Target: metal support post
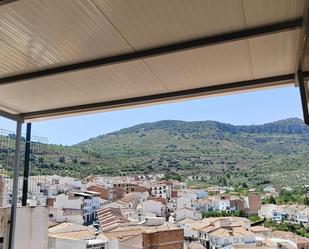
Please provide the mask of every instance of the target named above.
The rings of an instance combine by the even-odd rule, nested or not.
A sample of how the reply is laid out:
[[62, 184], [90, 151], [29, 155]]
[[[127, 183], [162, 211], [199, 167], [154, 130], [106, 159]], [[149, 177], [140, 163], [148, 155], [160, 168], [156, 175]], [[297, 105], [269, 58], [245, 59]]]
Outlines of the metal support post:
[[16, 127], [16, 131], [15, 152], [14, 166], [13, 177], [13, 184], [12, 197], [11, 212], [10, 225], [9, 238], [8, 245], [8, 249], [14, 249], [15, 230], [16, 226], [16, 215], [18, 196], [18, 184], [20, 165], [20, 154], [21, 148], [20, 150], [21, 140], [21, 136], [22, 122], [18, 121]]
[[297, 76], [299, 85], [301, 101], [302, 105], [304, 121], [308, 126], [309, 124], [309, 116], [308, 103], [309, 99], [308, 92], [308, 86], [305, 82], [304, 80], [303, 73], [302, 71], [298, 71]]
[[29, 169], [30, 158], [31, 146], [31, 123], [28, 123], [27, 125], [26, 136], [25, 153], [24, 164], [24, 168], [23, 185], [22, 204], [22, 206], [26, 206], [27, 204], [28, 185]]

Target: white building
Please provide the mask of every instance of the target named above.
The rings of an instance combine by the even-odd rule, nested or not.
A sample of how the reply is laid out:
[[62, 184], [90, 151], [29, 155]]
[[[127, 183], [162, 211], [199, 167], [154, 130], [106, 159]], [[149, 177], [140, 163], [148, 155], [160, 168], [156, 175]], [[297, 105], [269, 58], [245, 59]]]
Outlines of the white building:
[[187, 208], [191, 208], [192, 206], [192, 198], [191, 200], [190, 196], [185, 196], [177, 198], [176, 199], [176, 208], [178, 209]]
[[199, 221], [189, 219], [185, 219], [176, 223], [176, 225], [179, 229], [180, 228], [184, 229], [184, 237], [188, 239], [190, 238], [193, 239], [198, 239], [199, 237], [199, 233], [195, 228], [194, 230], [194, 225]]
[[183, 207], [185, 208], [177, 209], [174, 214], [175, 220], [177, 222], [185, 219], [198, 220], [202, 219], [202, 214], [199, 212], [191, 208]]
[[70, 248], [79, 249], [116, 249], [116, 247], [113, 247], [112, 243], [108, 243], [107, 239], [102, 235], [100, 235], [94, 231], [87, 227], [71, 223], [63, 223], [49, 229], [48, 244], [48, 249], [72, 249]]
[[214, 249], [217, 248], [221, 248], [233, 245], [240, 245], [253, 246], [256, 242], [255, 238], [255, 234], [250, 231], [250, 225], [251, 223], [248, 219], [239, 217], [226, 217], [224, 218], [220, 217], [218, 218], [208, 218], [198, 222], [194, 229], [199, 230], [199, 240], [205, 247]]
[[214, 249], [221, 248], [232, 245], [239, 245], [254, 246], [256, 243], [255, 234], [249, 231], [248, 231], [242, 227], [234, 227], [230, 229], [223, 228], [219, 228], [209, 232], [208, 239], [210, 246], [210, 248]]
[[177, 206], [176, 207], [176, 202], [173, 198], [173, 201], [172, 199], [170, 200], [166, 203], [166, 207], [168, 212], [174, 212], [176, 210]]
[[168, 185], [160, 183], [157, 183], [157, 184], [154, 182], [151, 187], [148, 187], [148, 191], [150, 192], [150, 196], [153, 197], [158, 197], [165, 198], [165, 199], [170, 197], [170, 190]]
[[70, 222], [78, 224], [83, 224], [84, 222], [82, 210], [69, 209], [65, 209], [59, 208], [50, 207], [49, 210], [49, 220], [59, 223], [66, 222]]
[[54, 208], [68, 210], [80, 210], [82, 213], [83, 219], [85, 224], [92, 222], [96, 217], [96, 211], [100, 209], [101, 207], [101, 198], [99, 197], [99, 193], [91, 193], [87, 191], [89, 193], [83, 192], [73, 192], [68, 195], [64, 194], [57, 195], [55, 198], [55, 201], [53, 205]]
[[303, 225], [307, 225], [309, 222], [309, 207], [304, 205], [292, 204], [293, 205], [279, 206], [282, 210], [283, 208], [283, 212], [285, 215], [284, 219], [290, 222], [298, 223], [298, 224], [302, 223]]
[[274, 204], [264, 204], [266, 205], [262, 205], [260, 210], [258, 212], [259, 217], [268, 219], [272, 219], [273, 215], [273, 212], [277, 210], [278, 208], [278, 206]]
[[145, 212], [149, 212], [157, 215], [158, 216], [164, 216], [165, 214], [165, 204], [164, 206], [161, 202], [152, 200], [148, 200], [144, 202], [142, 207], [143, 213]]
[[200, 203], [200, 209], [203, 211], [228, 211], [226, 212], [230, 211], [230, 200], [222, 197], [219, 197], [215, 198], [210, 198], [202, 200], [198, 203]]

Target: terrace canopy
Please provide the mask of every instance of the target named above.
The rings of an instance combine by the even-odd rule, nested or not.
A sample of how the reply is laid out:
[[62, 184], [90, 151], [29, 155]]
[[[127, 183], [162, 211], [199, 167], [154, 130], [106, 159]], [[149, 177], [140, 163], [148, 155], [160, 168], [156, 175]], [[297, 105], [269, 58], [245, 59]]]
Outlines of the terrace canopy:
[[[305, 122], [309, 125], [308, 100], [309, 58], [308, 25], [308, 0], [0, 0], [0, 116], [17, 121], [15, 158], [9, 244], [9, 249], [14, 248], [14, 241], [18, 187], [18, 176], [20, 160], [21, 123], [58, 117], [118, 109], [161, 102], [192, 98], [294, 84], [299, 87]], [[30, 125], [28, 123], [23, 192], [23, 203], [27, 198], [27, 182], [26, 163], [29, 159], [30, 147]]]
[[107, 110], [203, 96], [291, 84], [301, 85], [305, 122], [309, 123], [308, 112], [308, 100], [303, 79], [309, 76], [309, 45], [306, 46], [308, 4], [306, 0], [51, 0], [5, 0], [0, 7], [0, 109], [3, 116], [16, 120], [28, 122], [54, 117]]

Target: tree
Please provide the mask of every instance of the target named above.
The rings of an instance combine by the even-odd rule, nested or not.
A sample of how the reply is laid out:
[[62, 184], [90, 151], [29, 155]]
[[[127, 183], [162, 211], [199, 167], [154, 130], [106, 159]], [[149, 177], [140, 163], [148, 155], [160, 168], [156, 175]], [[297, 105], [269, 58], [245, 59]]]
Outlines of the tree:
[[276, 202], [275, 198], [271, 195], [268, 199], [268, 203], [271, 204], [276, 204]]
[[219, 178], [219, 184], [223, 186], [227, 186], [227, 182], [225, 177], [223, 176]]
[[309, 200], [308, 196], [305, 196], [303, 201], [304, 205], [309, 205]]
[[246, 182], [243, 182], [242, 185], [243, 188], [248, 188], [248, 186]]
[[38, 157], [38, 163], [40, 164], [44, 163], [44, 158], [42, 157]]
[[65, 158], [66, 157], [62, 156], [60, 157], [59, 158], [59, 162], [61, 163], [65, 163]]

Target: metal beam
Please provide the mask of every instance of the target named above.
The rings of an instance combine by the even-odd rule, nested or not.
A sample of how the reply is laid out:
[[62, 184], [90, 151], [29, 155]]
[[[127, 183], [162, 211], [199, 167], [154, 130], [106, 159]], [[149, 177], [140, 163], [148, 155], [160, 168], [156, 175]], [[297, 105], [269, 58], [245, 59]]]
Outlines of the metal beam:
[[9, 238], [8, 245], [8, 249], [14, 249], [14, 244], [16, 225], [16, 213], [17, 209], [18, 193], [18, 182], [20, 166], [21, 136], [22, 123], [19, 120], [16, 125], [16, 131], [15, 150], [14, 167], [13, 176], [13, 180], [12, 201], [11, 208], [10, 225]]
[[14, 121], [19, 121], [23, 122], [23, 121], [20, 115], [14, 114], [1, 110], [0, 111], [0, 116]]
[[[303, 65], [305, 57], [306, 49], [306, 45], [308, 42], [309, 26], [309, 0], [306, 0], [305, 3], [303, 17], [303, 26], [299, 42], [298, 57], [297, 56], [298, 60], [297, 63], [298, 63], [297, 67], [297, 71], [302, 71], [303, 69]], [[297, 75], [297, 72], [296, 73]]]
[[26, 136], [25, 152], [24, 165], [24, 171], [23, 182], [22, 201], [22, 206], [26, 206], [27, 204], [28, 185], [29, 170], [30, 162], [31, 143], [31, 123], [27, 123]]
[[148, 104], [156, 102], [161, 102], [179, 99], [184, 98], [189, 98], [201, 96], [218, 94], [228, 92], [246, 90], [255, 88], [259, 88], [280, 85], [288, 84], [293, 82], [294, 78], [294, 74], [284, 75], [271, 77], [252, 80], [246, 81], [236, 82], [212, 86], [198, 88], [164, 93], [118, 100], [103, 102], [81, 105], [46, 110], [26, 113], [21, 114], [21, 115], [25, 121], [30, 120], [55, 116], [75, 114], [84, 112], [97, 111], [111, 109], [124, 108], [124, 107]]
[[275, 33], [298, 29], [302, 27], [303, 23], [303, 18], [299, 18], [290, 21], [282, 22], [264, 26], [228, 33], [213, 36], [209, 36], [192, 40], [181, 42], [171, 44], [128, 53], [86, 61], [78, 63], [47, 69], [11, 76], [0, 78], [0, 85], [12, 83], [60, 74], [67, 72], [82, 70], [114, 64], [137, 60], [167, 54], [203, 47], [211, 46], [255, 37], [267, 35]]
[[308, 82], [307, 84], [304, 80], [304, 76], [302, 71], [298, 71], [297, 77], [299, 86], [301, 100], [303, 112], [304, 121], [308, 126], [309, 124], [309, 111], [308, 106], [309, 102], [308, 87]]
[[309, 121], [308, 102], [309, 101], [308, 97], [308, 85], [305, 81], [305, 78], [309, 77], [308, 76], [308, 72], [303, 72], [303, 66], [305, 58], [306, 48], [306, 44], [308, 43], [309, 25], [309, 1], [307, 0], [305, 3], [303, 17], [303, 25], [301, 34], [299, 42], [299, 47], [297, 57], [297, 62], [295, 76], [296, 82], [294, 83], [298, 84], [300, 92], [300, 95], [302, 106], [304, 122], [308, 125], [309, 125]]
[[3, 5], [8, 4], [19, 0], [0, 0], [0, 6]]
[[305, 71], [307, 72], [303, 72], [303, 76], [304, 78], [308, 78], [309, 80], [309, 71]]

